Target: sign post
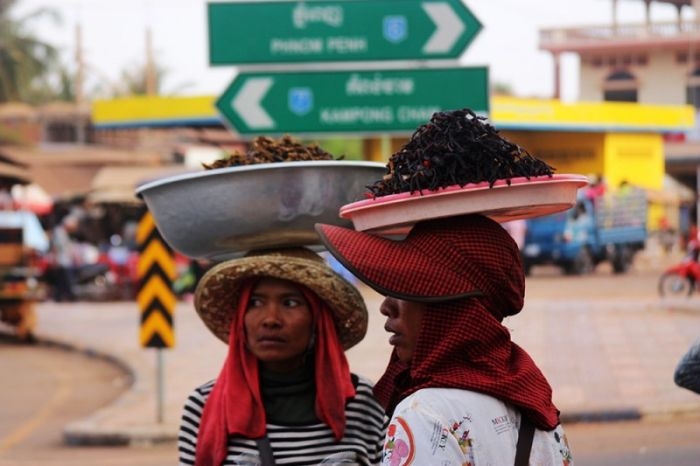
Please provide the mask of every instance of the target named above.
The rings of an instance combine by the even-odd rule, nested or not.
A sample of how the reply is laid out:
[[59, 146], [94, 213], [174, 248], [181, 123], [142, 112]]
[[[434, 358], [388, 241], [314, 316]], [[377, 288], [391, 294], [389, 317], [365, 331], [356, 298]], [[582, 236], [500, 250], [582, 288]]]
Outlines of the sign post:
[[337, 0], [333, 1], [242, 1], [208, 4], [209, 57], [211, 65], [249, 65], [314, 62], [356, 62], [369, 61], [457, 59], [483, 27], [461, 0]]
[[140, 254], [137, 269], [139, 288], [137, 295], [137, 300], [141, 313], [140, 342], [143, 347], [157, 348], [157, 371], [156, 378], [157, 422], [163, 422], [164, 379], [163, 374], [162, 348], [173, 348], [175, 341], [173, 327], [173, 315], [177, 300], [172, 289], [172, 282], [176, 275], [176, 268], [172, 251], [167, 245], [158, 231], [151, 213], [147, 210], [139, 222], [136, 237]]
[[401, 70], [334, 71], [262, 72], [241, 72], [216, 103], [218, 110], [241, 135], [264, 132], [323, 133], [410, 133], [418, 126], [428, 121], [434, 112], [460, 107], [468, 107], [480, 114], [488, 114], [488, 68], [472, 67], [433, 68]]

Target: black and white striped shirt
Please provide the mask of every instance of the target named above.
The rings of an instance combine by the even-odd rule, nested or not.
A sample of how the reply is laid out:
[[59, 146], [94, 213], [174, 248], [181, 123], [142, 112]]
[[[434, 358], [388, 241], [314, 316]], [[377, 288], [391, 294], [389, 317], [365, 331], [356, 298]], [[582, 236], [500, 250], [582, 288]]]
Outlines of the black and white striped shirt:
[[[268, 424], [267, 431], [276, 465], [313, 466], [321, 464], [326, 465], [380, 465], [387, 420], [384, 411], [373, 396], [371, 383], [367, 379], [359, 378], [356, 397], [346, 404], [346, 427], [344, 436], [340, 442], [336, 441], [330, 428], [322, 423], [304, 426], [288, 426]], [[179, 457], [179, 465], [194, 465], [197, 437], [204, 405], [214, 385], [214, 380], [195, 389], [185, 403], [178, 439]], [[255, 440], [231, 436], [228, 440], [228, 451], [224, 466], [259, 466], [261, 462]]]

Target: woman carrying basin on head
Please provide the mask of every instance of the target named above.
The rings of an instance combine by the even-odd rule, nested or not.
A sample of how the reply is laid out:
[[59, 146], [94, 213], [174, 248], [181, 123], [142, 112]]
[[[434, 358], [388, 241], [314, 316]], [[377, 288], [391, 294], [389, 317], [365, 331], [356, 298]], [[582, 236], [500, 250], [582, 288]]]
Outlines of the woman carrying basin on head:
[[197, 387], [186, 402], [179, 435], [180, 464], [196, 465], [347, 464], [367, 465], [380, 463], [386, 420], [383, 410], [373, 396], [371, 383], [350, 372], [344, 351], [358, 343], [366, 333], [368, 313], [359, 291], [331, 269], [318, 254], [302, 247], [275, 251], [261, 251], [216, 265], [203, 276], [195, 291], [195, 308], [207, 327], [220, 339], [229, 344], [227, 357], [217, 379]]

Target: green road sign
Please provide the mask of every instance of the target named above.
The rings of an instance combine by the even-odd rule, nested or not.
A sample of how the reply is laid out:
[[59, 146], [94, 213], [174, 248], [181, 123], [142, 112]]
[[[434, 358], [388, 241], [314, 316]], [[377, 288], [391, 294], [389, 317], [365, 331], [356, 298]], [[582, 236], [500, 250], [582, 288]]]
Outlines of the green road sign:
[[459, 67], [404, 70], [269, 72], [241, 72], [217, 101], [216, 106], [223, 116], [239, 134], [272, 133], [411, 133], [418, 126], [427, 122], [434, 112], [467, 107], [483, 115], [488, 115], [488, 70], [484, 67]]
[[335, 1], [269, 1], [214, 3], [208, 3], [209, 56], [211, 65], [280, 64], [288, 63], [443, 59], [453, 59], [460, 56], [481, 29], [481, 24], [460, 0], [339, 0]]

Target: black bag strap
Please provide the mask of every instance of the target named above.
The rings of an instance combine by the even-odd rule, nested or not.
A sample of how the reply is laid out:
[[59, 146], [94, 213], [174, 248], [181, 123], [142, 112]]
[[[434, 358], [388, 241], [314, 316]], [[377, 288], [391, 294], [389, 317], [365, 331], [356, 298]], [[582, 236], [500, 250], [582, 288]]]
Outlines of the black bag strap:
[[266, 435], [262, 437], [255, 440], [260, 454], [262, 466], [275, 466], [275, 463], [269, 439]]
[[521, 414], [521, 420], [519, 429], [517, 445], [516, 446], [516, 452], [514, 466], [527, 466], [529, 463], [529, 459], [534, 436], [535, 428], [528, 418]]

